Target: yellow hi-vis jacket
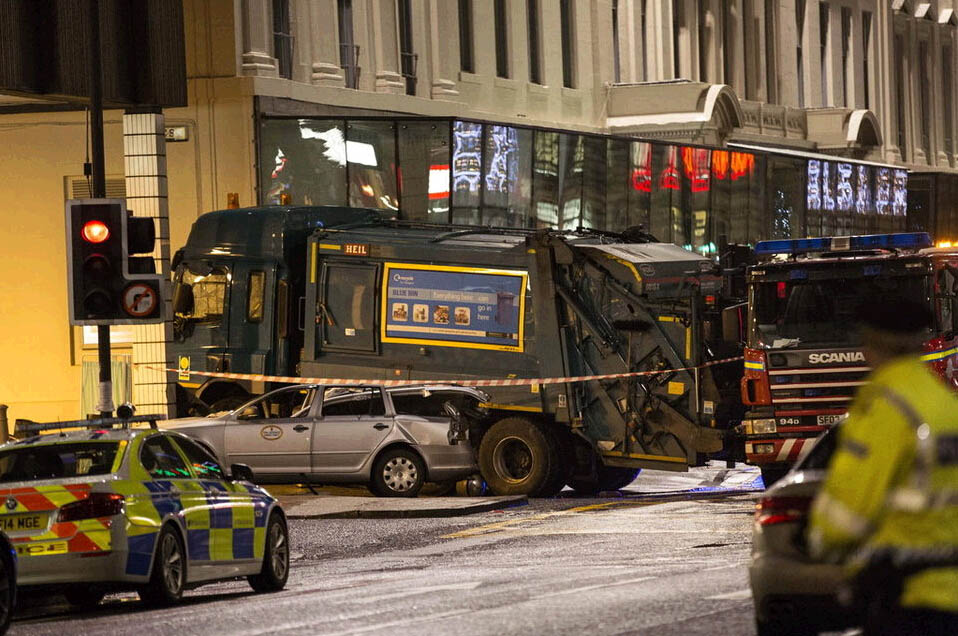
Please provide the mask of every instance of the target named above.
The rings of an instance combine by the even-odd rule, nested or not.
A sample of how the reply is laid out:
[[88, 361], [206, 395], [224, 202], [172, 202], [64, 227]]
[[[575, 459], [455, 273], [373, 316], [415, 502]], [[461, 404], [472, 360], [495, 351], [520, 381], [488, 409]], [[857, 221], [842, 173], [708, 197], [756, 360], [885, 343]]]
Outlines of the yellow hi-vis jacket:
[[[852, 569], [863, 564], [869, 553], [886, 548], [898, 553], [918, 555], [933, 548], [958, 548], [958, 398], [916, 357], [908, 356], [894, 359], [874, 370], [851, 404], [848, 418], [841, 426], [837, 446], [823, 486], [812, 507], [808, 543], [815, 557], [847, 562]], [[902, 606], [958, 612], [958, 568], [934, 568], [914, 575], [905, 580], [901, 601]]]

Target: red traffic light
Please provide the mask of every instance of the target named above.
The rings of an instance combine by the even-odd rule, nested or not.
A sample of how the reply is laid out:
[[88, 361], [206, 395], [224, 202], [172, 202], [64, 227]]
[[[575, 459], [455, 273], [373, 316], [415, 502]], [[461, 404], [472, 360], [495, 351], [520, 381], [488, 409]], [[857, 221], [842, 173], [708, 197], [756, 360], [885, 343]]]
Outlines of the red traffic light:
[[101, 243], [107, 240], [110, 236], [110, 231], [107, 225], [101, 221], [97, 220], [90, 220], [84, 224], [81, 231], [81, 235], [85, 241], [92, 243]]

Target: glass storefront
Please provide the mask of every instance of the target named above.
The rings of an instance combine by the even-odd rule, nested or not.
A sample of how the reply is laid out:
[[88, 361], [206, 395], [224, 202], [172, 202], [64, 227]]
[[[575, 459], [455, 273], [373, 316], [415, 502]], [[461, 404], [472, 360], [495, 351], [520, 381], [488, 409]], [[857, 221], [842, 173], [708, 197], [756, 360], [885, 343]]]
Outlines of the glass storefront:
[[704, 253], [715, 253], [721, 241], [752, 244], [763, 239], [896, 231], [905, 229], [907, 171], [874, 165], [747, 150], [721, 149], [449, 119], [348, 119], [344, 118], [262, 118], [259, 137], [260, 204], [276, 204], [285, 199], [294, 204], [345, 205], [395, 211], [399, 218], [418, 221], [506, 227], [618, 230], [640, 226], [656, 237]]

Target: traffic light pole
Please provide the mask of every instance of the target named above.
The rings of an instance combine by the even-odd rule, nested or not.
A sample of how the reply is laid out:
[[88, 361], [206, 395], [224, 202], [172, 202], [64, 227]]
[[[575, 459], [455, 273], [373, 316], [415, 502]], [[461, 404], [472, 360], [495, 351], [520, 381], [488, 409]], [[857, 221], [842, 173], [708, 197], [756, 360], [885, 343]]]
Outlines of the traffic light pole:
[[[90, 99], [90, 118], [92, 169], [92, 198], [106, 198], [104, 149], [102, 77], [100, 43], [99, 0], [90, 0], [90, 64], [91, 72]], [[98, 325], [99, 397], [97, 407], [102, 417], [111, 417], [114, 409], [112, 391], [110, 325]]]

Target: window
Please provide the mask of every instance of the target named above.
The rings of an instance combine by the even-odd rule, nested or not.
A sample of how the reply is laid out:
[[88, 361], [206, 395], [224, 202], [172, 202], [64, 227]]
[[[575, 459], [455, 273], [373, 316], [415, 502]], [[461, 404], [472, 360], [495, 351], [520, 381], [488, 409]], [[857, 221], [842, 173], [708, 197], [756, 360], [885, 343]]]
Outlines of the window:
[[772, 104], [778, 103], [779, 99], [778, 95], [777, 66], [778, 61], [776, 47], [777, 40], [776, 29], [777, 13], [776, 8], [778, 0], [765, 0], [765, 54], [764, 58], [766, 86], [766, 102]]
[[396, 146], [395, 123], [391, 121], [374, 121], [355, 120], [347, 122], [345, 148], [346, 174], [349, 190], [349, 205], [353, 207], [371, 208], [398, 211], [399, 207], [396, 171]]
[[198, 324], [219, 324], [222, 320], [225, 304], [228, 281], [226, 270], [221, 268], [215, 268], [208, 272], [195, 272], [187, 266], [182, 266], [178, 273], [175, 285], [174, 299], [179, 298], [181, 294], [187, 294], [186, 299], [192, 294], [192, 303], [185, 301], [183, 305], [175, 307], [176, 317], [194, 322]]
[[841, 67], [842, 77], [843, 105], [847, 107], [854, 107], [854, 86], [850, 84], [851, 72], [851, 57], [850, 53], [851, 45], [851, 36], [852, 10], [847, 7], [841, 7], [842, 51]]
[[449, 222], [450, 192], [450, 132], [448, 122], [422, 122], [400, 123], [398, 133], [398, 148], [402, 177], [400, 181], [400, 195], [402, 218], [408, 220], [439, 222]]
[[290, 419], [303, 418], [308, 415], [317, 389], [310, 387], [295, 386], [271, 392], [241, 406], [238, 410], [239, 418], [243, 420], [258, 419]]
[[418, 55], [413, 52], [412, 18], [410, 0], [397, 0], [398, 6], [401, 73], [405, 80], [407, 95], [415, 95], [416, 91]]
[[942, 48], [942, 95], [943, 119], [944, 151], [950, 154], [954, 152], [953, 143], [954, 130], [953, 93], [954, 89], [953, 78], [953, 64], [952, 60], [953, 50], [950, 45]]
[[290, 24], [290, 13], [289, 0], [273, 0], [272, 6], [273, 10], [273, 32], [274, 54], [277, 60], [279, 77], [292, 79], [292, 38]]
[[140, 454], [141, 463], [153, 478], [190, 478], [190, 473], [186, 465], [167, 435], [155, 435], [143, 441]]
[[385, 414], [385, 408], [380, 388], [344, 387], [327, 387], [324, 391], [322, 410], [322, 417], [341, 416], [381, 416]]
[[509, 68], [509, 42], [508, 25], [509, 27], [507, 0], [494, 0], [494, 19], [496, 55], [496, 61], [497, 77], [506, 78], [510, 77]]
[[870, 96], [870, 49], [872, 33], [871, 34], [872, 20], [872, 13], [865, 11], [862, 15], [863, 45], [863, 70], [864, 92], [864, 107], [869, 110], [871, 101]]
[[345, 73], [345, 84], [346, 88], [358, 89], [360, 73], [359, 62], [359, 46], [355, 44], [352, 15], [352, 0], [338, 0], [338, 29], [340, 45], [340, 64]]
[[824, 2], [819, 2], [820, 36], [820, 72], [821, 80], [822, 106], [828, 106], [830, 102], [828, 94], [829, 76], [828, 40], [829, 34], [829, 8], [828, 4]]
[[576, 81], [574, 60], [575, 50], [575, 38], [574, 9], [573, 0], [560, 0], [561, 45], [562, 57], [563, 81], [563, 86], [569, 88], [575, 88]]
[[281, 195], [288, 194], [292, 205], [346, 205], [347, 184], [345, 125], [342, 120], [298, 120], [280, 119], [263, 121], [259, 132], [261, 201], [264, 205], [279, 204]]
[[798, 104], [800, 108], [805, 108], [804, 71], [804, 30], [806, 6], [805, 0], [795, 0], [797, 45], [796, 50], [797, 78], [797, 84]]
[[191, 465], [196, 476], [202, 479], [225, 479], [225, 472], [215, 458], [205, 449], [191, 440], [181, 438], [176, 439], [177, 444], [186, 456], [188, 461]]
[[[539, 13], [539, 0], [528, 0], [527, 4], [529, 64], [530, 82], [537, 84], [542, 84], [541, 69], [541, 55]], [[618, 64], [617, 57], [615, 61], [616, 67]], [[616, 38], [615, 33], [612, 38]]]
[[445, 403], [450, 403], [462, 413], [477, 406], [475, 399], [468, 395], [450, 391], [424, 391], [420, 390], [408, 391], [390, 391], [390, 395], [396, 414], [418, 415], [425, 417], [449, 417], [445, 411]]
[[256, 323], [262, 322], [263, 316], [265, 272], [260, 271], [254, 271], [249, 273], [248, 284], [247, 315], [247, 322]]
[[612, 0], [612, 36], [613, 58], [613, 76], [615, 84], [621, 82], [621, 66], [620, 51], [619, 28], [619, 0]]
[[67, 444], [18, 446], [0, 454], [0, 482], [15, 482], [110, 474], [119, 448], [118, 442], [113, 442], [87, 442]]
[[474, 73], [474, 58], [473, 37], [472, 14], [472, 0], [459, 0], [458, 7], [459, 33], [460, 63], [461, 71], [470, 73]]

